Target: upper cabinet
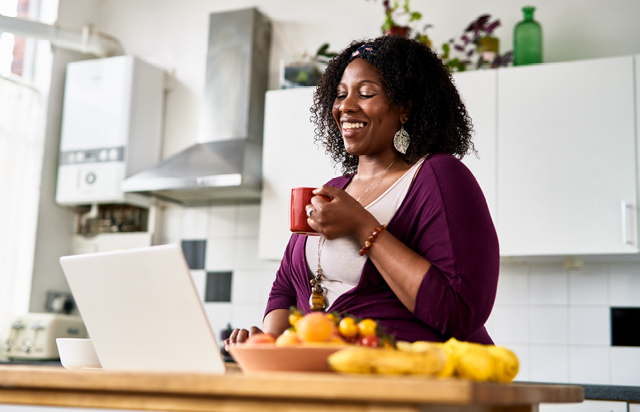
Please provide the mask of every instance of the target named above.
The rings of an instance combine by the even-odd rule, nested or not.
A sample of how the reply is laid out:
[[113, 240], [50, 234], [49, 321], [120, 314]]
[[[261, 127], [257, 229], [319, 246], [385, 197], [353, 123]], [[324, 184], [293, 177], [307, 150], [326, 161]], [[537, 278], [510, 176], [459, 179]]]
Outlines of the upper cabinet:
[[471, 171], [476, 178], [485, 196], [494, 224], [497, 224], [496, 202], [497, 196], [496, 154], [497, 106], [497, 70], [482, 70], [456, 73], [454, 77], [455, 84], [473, 122], [474, 133], [473, 140], [477, 155], [471, 154], [464, 157], [462, 161]]
[[[498, 232], [502, 256], [562, 256], [638, 254], [638, 168], [637, 121], [640, 117], [640, 106], [636, 102], [640, 89], [640, 62], [631, 57], [613, 58], [457, 73], [454, 80], [473, 122], [474, 143], [479, 155], [466, 155], [463, 161], [473, 173], [483, 191]], [[290, 235], [288, 217], [290, 189], [299, 186], [319, 186], [338, 174], [324, 150], [313, 143], [314, 131], [309, 119], [314, 88], [268, 91], [266, 102], [263, 161], [264, 175], [260, 235], [260, 256], [264, 259], [281, 259]]]
[[637, 204], [635, 115], [634, 110], [634, 57], [615, 58], [523, 67], [498, 70], [497, 164], [498, 176], [497, 191], [498, 229], [502, 256], [541, 255], [573, 255], [637, 253]]

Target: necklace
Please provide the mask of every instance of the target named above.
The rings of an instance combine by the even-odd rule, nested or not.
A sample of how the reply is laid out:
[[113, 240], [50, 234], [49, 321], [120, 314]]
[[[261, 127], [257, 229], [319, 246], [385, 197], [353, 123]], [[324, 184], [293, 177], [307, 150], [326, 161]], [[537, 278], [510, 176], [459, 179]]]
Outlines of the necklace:
[[[325, 291], [320, 284], [323, 278], [323, 271], [320, 263], [322, 248], [327, 238], [321, 237], [318, 242], [318, 258], [315, 278], [310, 279], [312, 293], [309, 302], [311, 311], [324, 311], [327, 306], [327, 302], [325, 294]], [[381, 177], [385, 175], [398, 158], [398, 155], [382, 173], [378, 174], [376, 178], [356, 200], [358, 202], [369, 190], [373, 185], [379, 181]]]
[[378, 174], [376, 178], [367, 188], [356, 200], [358, 203], [362, 198], [369, 190], [372, 186], [378, 182], [382, 176], [386, 174], [386, 173], [395, 162], [398, 158], [400, 156], [397, 156], [389, 165], [385, 170]]

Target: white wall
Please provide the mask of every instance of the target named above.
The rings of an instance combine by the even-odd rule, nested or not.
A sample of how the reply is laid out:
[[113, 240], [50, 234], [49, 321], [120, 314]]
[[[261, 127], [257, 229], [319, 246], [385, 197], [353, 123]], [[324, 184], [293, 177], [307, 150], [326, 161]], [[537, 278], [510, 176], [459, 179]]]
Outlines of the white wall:
[[[45, 138], [45, 147], [43, 161], [40, 198], [31, 293], [29, 312], [45, 312], [46, 294], [48, 290], [65, 291], [69, 290], [58, 261], [59, 257], [71, 253], [71, 239], [74, 228], [75, 214], [70, 210], [59, 207], [55, 202], [55, 197], [64, 83], [67, 63], [92, 57], [76, 52], [54, 48], [51, 66], [51, 84], [48, 93]], [[96, 19], [98, 0], [66, 0], [60, 2], [58, 10], [58, 20], [69, 24], [85, 25]]]
[[[99, 5], [99, 17], [93, 22], [97, 28], [117, 37], [123, 42], [127, 53], [136, 55], [170, 72], [175, 72], [175, 81], [167, 99], [165, 126], [164, 157], [170, 156], [196, 142], [200, 98], [204, 83], [209, 13], [255, 6], [268, 13], [298, 52], [306, 51], [314, 53], [321, 44], [328, 41], [334, 51], [343, 48], [352, 40], [380, 35], [383, 12], [381, 1], [354, 0], [264, 0], [259, 2], [248, 0], [225, 1], [219, 0], [103, 0]], [[635, 22], [640, 13], [640, 2], [633, 0], [539, 0], [535, 2], [538, 11], [536, 17], [543, 27], [545, 61], [550, 62], [640, 53], [640, 26]], [[495, 32], [501, 39], [503, 52], [511, 48], [513, 26], [522, 19], [521, 3], [505, 0], [478, 1], [470, 0], [436, 1], [432, 0], [412, 0], [412, 7], [423, 13], [423, 20], [436, 26], [431, 31], [435, 46], [452, 37], [459, 36], [468, 23], [484, 12], [501, 19], [503, 25]], [[285, 39], [274, 30], [271, 54], [270, 75], [270, 89], [278, 88], [278, 60], [294, 54]]]

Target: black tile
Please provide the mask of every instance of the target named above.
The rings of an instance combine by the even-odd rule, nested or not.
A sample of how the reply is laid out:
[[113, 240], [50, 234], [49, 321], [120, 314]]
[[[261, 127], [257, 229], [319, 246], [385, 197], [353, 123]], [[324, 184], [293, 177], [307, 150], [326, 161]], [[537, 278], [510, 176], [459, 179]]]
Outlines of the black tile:
[[232, 272], [207, 272], [205, 290], [205, 302], [231, 302], [231, 294]]
[[183, 253], [190, 269], [204, 269], [205, 265], [206, 244], [206, 240], [182, 240], [182, 247]]
[[640, 308], [621, 308], [611, 307], [611, 341], [612, 346], [627, 346], [640, 347]]

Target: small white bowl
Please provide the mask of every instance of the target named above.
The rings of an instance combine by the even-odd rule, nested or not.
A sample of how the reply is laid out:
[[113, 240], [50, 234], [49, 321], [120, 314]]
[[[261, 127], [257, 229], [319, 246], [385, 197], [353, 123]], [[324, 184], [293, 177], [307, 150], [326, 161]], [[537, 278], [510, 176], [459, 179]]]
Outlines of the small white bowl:
[[61, 362], [63, 367], [67, 369], [102, 369], [100, 362], [90, 339], [64, 338], [57, 338], [56, 341]]

